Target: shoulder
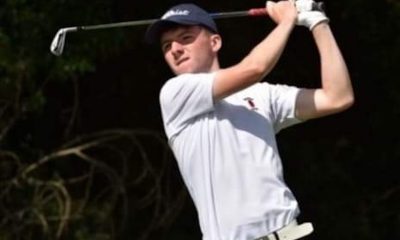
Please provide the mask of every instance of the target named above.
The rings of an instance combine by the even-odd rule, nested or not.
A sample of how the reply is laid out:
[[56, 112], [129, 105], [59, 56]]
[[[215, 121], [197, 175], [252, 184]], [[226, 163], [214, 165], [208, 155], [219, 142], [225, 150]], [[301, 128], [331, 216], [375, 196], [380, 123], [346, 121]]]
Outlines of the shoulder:
[[188, 73], [186, 74], [182, 74], [178, 76], [169, 79], [162, 87], [160, 91], [160, 98], [172, 95], [174, 95], [183, 91], [190, 91], [200, 86], [211, 86], [211, 84], [214, 78], [215, 74], [213, 73]]
[[186, 79], [190, 79], [190, 77], [186, 75], [180, 75], [175, 77], [174, 77], [167, 80], [162, 87], [160, 91], [160, 100], [164, 99], [167, 97], [172, 95], [184, 84], [185, 80]]

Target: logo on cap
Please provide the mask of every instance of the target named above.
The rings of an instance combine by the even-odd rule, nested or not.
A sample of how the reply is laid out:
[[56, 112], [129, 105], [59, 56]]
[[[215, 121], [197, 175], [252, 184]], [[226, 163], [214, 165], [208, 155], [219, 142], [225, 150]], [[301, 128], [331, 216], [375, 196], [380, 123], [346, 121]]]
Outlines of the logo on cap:
[[171, 10], [164, 14], [161, 18], [161, 19], [165, 19], [169, 18], [173, 16], [186, 16], [190, 14], [190, 11], [188, 10], [183, 10], [177, 9], [175, 10]]

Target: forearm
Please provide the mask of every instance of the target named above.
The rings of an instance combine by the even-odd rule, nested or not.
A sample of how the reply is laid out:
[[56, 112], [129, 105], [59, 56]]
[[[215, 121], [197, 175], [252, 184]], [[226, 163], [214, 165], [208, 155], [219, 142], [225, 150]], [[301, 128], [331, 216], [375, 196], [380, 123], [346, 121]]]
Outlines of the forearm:
[[281, 55], [292, 30], [295, 24], [288, 21], [289, 22], [283, 22], [277, 25], [275, 29], [246, 56], [240, 63], [228, 68], [219, 70], [216, 75], [213, 87], [213, 95], [216, 100], [221, 99], [231, 94], [247, 87], [259, 81], [272, 70]]
[[322, 90], [327, 99], [330, 103], [338, 108], [345, 108], [353, 103], [353, 91], [348, 70], [343, 57], [334, 37], [328, 24], [323, 23], [316, 26], [312, 31], [321, 59], [321, 68]]
[[273, 31], [262, 41], [239, 63], [229, 68], [218, 71], [215, 77], [213, 85], [213, 94], [214, 100], [221, 99], [231, 94], [247, 87], [259, 81], [273, 69], [280, 57], [285, 47], [297, 19], [297, 11], [293, 1], [281, 1], [276, 3], [267, 1], [266, 8], [269, 16], [278, 24]]
[[240, 64], [244, 68], [249, 67], [257, 70], [257, 75], [253, 81], [256, 82], [260, 80], [268, 74], [275, 66], [282, 54], [286, 45], [290, 35], [295, 24], [289, 20], [278, 24], [275, 29], [260, 43], [242, 60]]

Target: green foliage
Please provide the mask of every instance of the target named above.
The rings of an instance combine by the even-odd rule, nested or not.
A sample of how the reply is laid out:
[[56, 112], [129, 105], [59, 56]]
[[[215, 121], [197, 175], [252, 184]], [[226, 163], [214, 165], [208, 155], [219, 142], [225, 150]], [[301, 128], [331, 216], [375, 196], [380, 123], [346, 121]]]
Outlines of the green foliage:
[[[160, 3], [141, 1], [79, 0], [2, 0], [0, 4], [0, 240], [23, 239], [160, 239], [179, 214], [187, 197], [176, 172], [162, 134], [155, 130], [143, 131], [127, 130], [138, 126], [154, 129], [162, 129], [157, 96], [159, 86], [167, 75], [162, 66], [159, 54], [141, 45], [142, 32], [129, 34], [121, 29], [73, 33], [68, 33], [64, 54], [57, 58], [48, 51], [51, 41], [58, 29], [71, 26], [86, 25], [153, 17], [175, 1]], [[400, 110], [398, 71], [397, 67], [400, 56], [400, 2], [395, 0], [374, 1], [356, 0], [325, 2], [333, 29], [349, 67], [356, 95], [356, 105], [344, 114], [307, 123], [287, 130], [280, 137], [280, 149], [287, 171], [285, 176], [299, 200], [304, 219], [315, 221], [317, 239], [356, 239], [375, 240], [400, 238], [399, 182], [396, 163], [400, 158], [399, 126]], [[270, 76], [274, 81], [312, 87], [318, 86], [317, 57], [308, 31], [296, 30], [280, 63]], [[243, 20], [220, 20], [220, 29], [224, 33], [223, 66], [237, 62], [274, 25], [261, 19]], [[195, 213], [191, 204], [192, 211], [181, 216], [177, 225], [169, 232], [172, 239], [200, 239]], [[239, 1], [223, 2], [200, 1], [201, 6], [213, 6], [217, 10], [257, 7], [260, 3]], [[125, 129], [113, 131], [108, 129], [121, 127]]]
[[[109, 21], [111, 4], [107, 1], [96, 1], [96, 4], [87, 4], [83, 5], [76, 1], [24, 1], [4, 0], [0, 9], [0, 89], [1, 97], [0, 102], [3, 115], [1, 116], [3, 133], [2, 135], [6, 135], [9, 128], [19, 120], [24, 118], [27, 114], [40, 112], [46, 102], [43, 91], [48, 83], [62, 80], [67, 81], [73, 78], [95, 70], [95, 61], [102, 54], [109, 54], [118, 49], [121, 38], [102, 36], [102, 41], [98, 41], [94, 38], [84, 41], [83, 45], [71, 46], [72, 49], [61, 58], [57, 58], [49, 53], [49, 45], [51, 40], [58, 28], [64, 27], [66, 24], [87, 23], [89, 19], [96, 22]], [[86, 54], [77, 54], [77, 52], [84, 53]], [[114, 47], [110, 46], [112, 42]]]
[[[164, 193], [159, 184], [161, 178], [165, 178], [165, 160], [169, 159], [164, 141], [157, 133], [120, 131], [94, 134], [89, 136], [71, 131], [75, 126], [76, 112], [65, 109], [78, 109], [80, 95], [77, 81], [96, 71], [96, 64], [103, 59], [117, 54], [124, 45], [126, 40], [121, 32], [115, 30], [111, 34], [100, 32], [73, 34], [68, 35], [66, 50], [62, 57], [56, 57], [50, 54], [49, 47], [52, 38], [59, 28], [75, 25], [94, 24], [113, 21], [111, 17], [112, 2], [104, 0], [91, 1], [3, 0], [0, 7], [0, 240], [21, 239], [115, 239], [126, 231], [128, 210], [128, 191], [133, 191], [142, 185], [150, 186], [149, 190], [135, 196], [144, 206], [135, 206], [134, 213], [154, 208], [157, 218], [162, 218], [165, 208], [160, 201]], [[160, 149], [158, 159], [164, 164], [163, 168], [154, 169], [148, 157], [147, 149], [143, 147], [139, 136], [147, 136], [155, 141]], [[52, 103], [61, 101], [60, 97], [52, 95], [54, 89], [72, 84], [76, 87], [72, 95], [73, 103], [59, 109], [51, 109]], [[150, 214], [150, 223], [137, 236], [145, 240], [147, 232], [154, 228], [157, 220]], [[67, 117], [44, 123], [49, 115], [61, 115], [67, 111]], [[127, 166], [127, 161], [135, 161], [139, 170], [133, 166]], [[59, 128], [66, 128], [65, 134], [57, 134]]]

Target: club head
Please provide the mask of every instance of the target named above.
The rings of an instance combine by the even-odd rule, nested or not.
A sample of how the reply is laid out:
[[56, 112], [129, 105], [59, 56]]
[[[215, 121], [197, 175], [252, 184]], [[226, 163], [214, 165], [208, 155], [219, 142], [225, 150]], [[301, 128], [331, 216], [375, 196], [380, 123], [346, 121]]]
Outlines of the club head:
[[73, 27], [69, 28], [63, 28], [58, 31], [55, 36], [51, 44], [50, 49], [53, 54], [57, 56], [60, 56], [63, 52], [64, 47], [65, 43], [65, 40], [67, 32], [74, 31], [78, 30], [77, 29], [76, 27]]

